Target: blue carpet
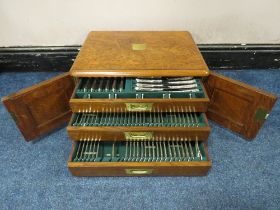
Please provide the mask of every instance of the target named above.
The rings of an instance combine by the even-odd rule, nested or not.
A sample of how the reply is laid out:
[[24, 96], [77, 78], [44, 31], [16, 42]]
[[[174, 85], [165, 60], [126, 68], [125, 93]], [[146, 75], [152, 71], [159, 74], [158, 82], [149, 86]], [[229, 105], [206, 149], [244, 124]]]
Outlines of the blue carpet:
[[[209, 152], [213, 162], [213, 167], [208, 176], [204, 177], [126, 177], [120, 178], [116, 177], [80, 178], [71, 176], [67, 168], [67, 162], [72, 142], [67, 137], [66, 129], [62, 129], [34, 143], [26, 143], [1, 103], [0, 108], [1, 117], [0, 122], [0, 157], [1, 161], [0, 168], [1, 173], [0, 180], [0, 209], [132, 209], [280, 209], [280, 122], [279, 113], [280, 105], [279, 100], [258, 136], [253, 142], [248, 142], [211, 122], [212, 132], [209, 139]], [[220, 71], [220, 73], [274, 93], [279, 95], [280, 89], [280, 71], [270, 70], [263, 70], [255, 71]], [[1, 97], [23, 88], [57, 75], [59, 73], [0, 73], [0, 91]]]

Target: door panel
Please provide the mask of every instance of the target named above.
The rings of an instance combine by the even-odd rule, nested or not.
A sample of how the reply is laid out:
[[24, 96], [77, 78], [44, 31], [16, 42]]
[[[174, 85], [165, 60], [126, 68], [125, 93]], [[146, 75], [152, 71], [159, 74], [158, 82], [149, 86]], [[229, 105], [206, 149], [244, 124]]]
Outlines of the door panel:
[[55, 129], [65, 123], [68, 122], [71, 116], [71, 112], [69, 104], [69, 100], [73, 91], [74, 87], [74, 81], [70, 75], [66, 73], [22, 90], [18, 92], [2, 98], [2, 101], [16, 123], [26, 141], [30, 141]]
[[267, 118], [271, 110], [277, 99], [276, 96], [248, 85], [240, 82], [215, 73], [211, 72], [209, 76], [203, 80], [207, 92], [210, 99], [210, 102], [207, 113], [208, 118], [229, 129], [240, 134], [248, 139], [253, 139], [257, 134], [264, 122]]

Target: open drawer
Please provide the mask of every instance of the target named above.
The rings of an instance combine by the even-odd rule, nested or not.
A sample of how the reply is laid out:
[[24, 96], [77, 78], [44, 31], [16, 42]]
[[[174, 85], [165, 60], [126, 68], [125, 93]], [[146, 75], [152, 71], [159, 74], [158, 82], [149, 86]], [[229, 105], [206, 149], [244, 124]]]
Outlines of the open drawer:
[[157, 112], [161, 111], [166, 112], [172, 110], [188, 112], [206, 112], [209, 101], [208, 97], [200, 78], [184, 77], [170, 77], [144, 78], [122, 77], [104, 77], [100, 78], [79, 78], [77, 84], [70, 101], [70, 105], [73, 112], [90, 112], [113, 111], [117, 112], [136, 111], [150, 111]]
[[100, 113], [96, 112], [94, 113], [74, 113], [67, 128], [70, 138], [77, 141], [87, 139], [92, 139], [97, 138], [103, 141], [110, 139], [121, 141], [126, 140], [144, 139], [148, 140], [155, 139], [174, 139], [203, 140], [203, 141], [207, 140], [210, 133], [210, 128], [205, 114], [203, 113], [157, 112], [126, 112], [122, 113], [108, 112], [102, 112]]
[[142, 140], [118, 142], [112, 141], [100, 141], [98, 140], [92, 141], [84, 140], [86, 141], [74, 142], [68, 162], [68, 167], [71, 173], [75, 176], [206, 176], [211, 166], [211, 160], [209, 159], [207, 147], [203, 142], [177, 141], [146, 141]]

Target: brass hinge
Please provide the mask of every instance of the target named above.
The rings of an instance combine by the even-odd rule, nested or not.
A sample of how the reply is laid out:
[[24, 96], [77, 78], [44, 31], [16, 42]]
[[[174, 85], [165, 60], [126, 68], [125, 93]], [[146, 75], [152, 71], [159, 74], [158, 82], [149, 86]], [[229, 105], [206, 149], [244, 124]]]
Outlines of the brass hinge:
[[12, 112], [10, 112], [10, 114], [13, 119], [16, 123], [17, 125], [18, 121], [16, 115]]

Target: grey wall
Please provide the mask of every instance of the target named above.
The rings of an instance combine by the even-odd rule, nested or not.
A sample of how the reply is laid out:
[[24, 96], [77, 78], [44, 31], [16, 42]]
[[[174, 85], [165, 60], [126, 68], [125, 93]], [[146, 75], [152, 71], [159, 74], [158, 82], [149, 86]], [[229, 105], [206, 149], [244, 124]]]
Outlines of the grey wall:
[[35, 46], [48, 45], [72, 45], [81, 44], [89, 30], [188, 30], [192, 32], [197, 43], [280, 43], [280, 0], [187, 0], [43, 0], [0, 0], [0, 46], [6, 46], [31, 45]]

